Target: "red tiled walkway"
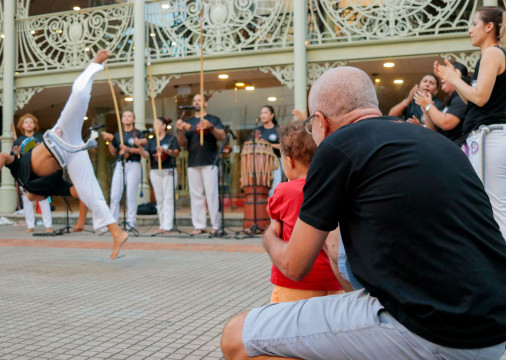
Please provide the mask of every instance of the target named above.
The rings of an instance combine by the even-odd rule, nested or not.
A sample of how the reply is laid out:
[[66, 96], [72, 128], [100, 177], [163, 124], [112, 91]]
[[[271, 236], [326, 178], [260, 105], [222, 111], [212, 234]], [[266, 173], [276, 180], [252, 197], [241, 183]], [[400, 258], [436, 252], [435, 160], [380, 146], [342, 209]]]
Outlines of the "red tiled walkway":
[[[265, 251], [261, 245], [247, 244], [225, 244], [173, 243], [153, 243], [127, 242], [122, 248], [122, 250], [132, 249], [135, 250], [162, 250], [185, 251], [193, 251], [230, 252], [242, 252], [261, 253]], [[0, 247], [42, 247], [65, 248], [98, 249], [112, 249], [112, 242], [100, 241], [46, 240], [31, 239], [0, 239]]]

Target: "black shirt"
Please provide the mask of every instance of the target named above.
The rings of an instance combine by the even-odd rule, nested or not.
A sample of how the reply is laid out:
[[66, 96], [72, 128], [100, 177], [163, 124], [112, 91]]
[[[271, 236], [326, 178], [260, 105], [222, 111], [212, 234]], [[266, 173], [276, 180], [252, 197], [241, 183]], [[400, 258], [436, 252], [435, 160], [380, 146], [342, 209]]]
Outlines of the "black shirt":
[[[422, 116], [423, 116], [423, 112], [420, 106], [416, 104], [416, 103], [413, 99], [402, 113], [402, 118], [405, 120], [412, 118], [413, 116], [417, 116], [415, 117], [422, 122], [423, 121]], [[440, 110], [442, 110], [443, 106], [443, 104], [439, 99], [435, 98], [433, 100], [434, 106]]]
[[[158, 169], [158, 160], [153, 156], [156, 152], [157, 147], [156, 138], [153, 137], [152, 139], [148, 139], [146, 146], [144, 148], [150, 155], [151, 169]], [[160, 140], [160, 145], [166, 150], [170, 149], [175, 150], [180, 150], [179, 144], [176, 138], [172, 135], [165, 135], [163, 139]], [[162, 169], [173, 168], [175, 167], [175, 158], [171, 156], [166, 155], [165, 161], [162, 161], [161, 164]]]
[[341, 128], [328, 136], [319, 146], [311, 162], [304, 191], [304, 200], [299, 215], [302, 221], [320, 230], [331, 231], [339, 225], [351, 268], [358, 281], [400, 322], [411, 331], [428, 340], [448, 347], [471, 348], [490, 346], [506, 340], [506, 244], [493, 217], [491, 206], [482, 184], [464, 153], [449, 140], [430, 130], [389, 117], [380, 117], [361, 121]]
[[[267, 141], [272, 144], [279, 144], [278, 127], [279, 126], [274, 126], [273, 128], [267, 129], [262, 125], [256, 129], [260, 132], [260, 138]], [[280, 155], [280, 150], [278, 149], [273, 148], [275, 154], [278, 158], [282, 155]]]
[[457, 117], [460, 121], [453, 129], [449, 130], [444, 130], [438, 127], [438, 132], [446, 137], [451, 140], [459, 146], [465, 143], [465, 137], [463, 133], [463, 124], [467, 106], [460, 97], [455, 90], [451, 97], [447, 105], [442, 111], [443, 113], [447, 113]]
[[[468, 102], [467, 111], [464, 123], [464, 132], [466, 136], [472, 131], [478, 129], [480, 125], [486, 125], [502, 123], [506, 123], [506, 69], [503, 73], [497, 76], [494, 85], [491, 95], [487, 103], [481, 107], [469, 101]], [[480, 58], [477, 63], [471, 82], [472, 84], [476, 84], [480, 68], [481, 58]], [[503, 53], [506, 58], [506, 50], [502, 49]]]
[[[200, 146], [200, 134], [195, 131], [196, 125], [200, 123], [200, 118], [193, 117], [185, 121], [191, 125], [190, 129], [184, 133], [188, 142], [188, 167], [192, 167], [212, 165], [217, 155], [218, 150], [217, 145], [217, 140], [210, 131], [204, 134], [204, 145]], [[221, 121], [218, 117], [208, 114], [203, 117], [210, 122], [217, 129], [224, 129], [223, 125]]]
[[[138, 130], [139, 129], [135, 129], [127, 132], [123, 130], [123, 141], [125, 146], [131, 147], [138, 148], [138, 146], [134, 145], [134, 137], [142, 140], [145, 136], [143, 132]], [[119, 151], [120, 147], [120, 138], [119, 131], [114, 134], [114, 137], [112, 141], [112, 145]], [[140, 162], [141, 156], [138, 154], [129, 153], [131, 154], [128, 157], [127, 161]]]
[[31, 168], [31, 161], [32, 151], [29, 152], [19, 157], [15, 156], [15, 160], [11, 164], [7, 165], [12, 175], [24, 189], [31, 193], [44, 196], [70, 196], [70, 190], [71, 184], [62, 179], [63, 173], [62, 169], [50, 175], [39, 177], [32, 173]]

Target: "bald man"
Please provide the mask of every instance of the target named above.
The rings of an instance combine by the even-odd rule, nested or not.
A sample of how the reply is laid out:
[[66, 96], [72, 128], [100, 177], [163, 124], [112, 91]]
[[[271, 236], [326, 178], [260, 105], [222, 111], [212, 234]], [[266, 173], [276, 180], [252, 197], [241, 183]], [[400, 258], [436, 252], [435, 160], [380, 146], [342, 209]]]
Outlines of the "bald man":
[[224, 329], [221, 346], [226, 359], [378, 359], [499, 359], [503, 353], [506, 339], [506, 245], [493, 218], [490, 202], [481, 183], [463, 152], [449, 140], [427, 129], [391, 117], [381, 116], [374, 87], [368, 75], [357, 68], [342, 67], [325, 72], [312, 87], [309, 97], [310, 116], [305, 122], [318, 146], [307, 175], [303, 204], [289, 242], [280, 240], [281, 225], [274, 221], [264, 234], [264, 246], [277, 268], [292, 280], [300, 280], [309, 272], [329, 233], [339, 225], [352, 272], [365, 288], [340, 295], [321, 297], [302, 301], [268, 305], [233, 317]]

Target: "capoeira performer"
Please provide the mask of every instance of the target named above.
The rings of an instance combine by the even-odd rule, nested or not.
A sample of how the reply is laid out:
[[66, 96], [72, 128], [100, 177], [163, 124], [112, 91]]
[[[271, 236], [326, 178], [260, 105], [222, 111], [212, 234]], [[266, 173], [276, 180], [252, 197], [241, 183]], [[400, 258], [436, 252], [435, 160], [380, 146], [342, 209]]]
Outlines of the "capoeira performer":
[[[93, 78], [96, 73], [104, 68], [103, 62], [111, 55], [108, 50], [100, 50], [93, 61], [73, 83], [72, 92], [55, 126], [44, 134], [42, 143], [38, 145], [31, 151], [18, 158], [5, 153], [0, 153], [0, 169], [5, 165], [9, 168], [13, 176], [27, 192], [28, 199], [32, 201], [39, 201], [51, 195], [60, 196], [71, 196], [80, 200], [80, 213], [78, 221], [73, 230], [78, 232], [83, 230], [88, 208], [93, 212], [93, 228], [97, 229], [107, 226], [114, 239], [113, 250], [111, 260], [117, 256], [121, 247], [127, 240], [128, 234], [121, 230], [111, 213], [105, 201], [94, 172], [87, 150], [96, 145], [96, 131], [85, 144], [82, 139], [81, 132], [91, 94]], [[64, 181], [62, 176], [65, 167], [73, 184]]]

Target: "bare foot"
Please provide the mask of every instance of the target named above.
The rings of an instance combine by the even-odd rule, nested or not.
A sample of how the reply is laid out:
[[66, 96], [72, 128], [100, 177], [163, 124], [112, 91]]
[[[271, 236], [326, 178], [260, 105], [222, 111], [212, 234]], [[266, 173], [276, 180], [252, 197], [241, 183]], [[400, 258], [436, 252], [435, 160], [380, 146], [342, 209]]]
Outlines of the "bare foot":
[[34, 228], [27, 228], [25, 231], [25, 233], [29, 233], [34, 232]]
[[107, 50], [103, 49], [103, 50], [98, 51], [93, 61], [99, 64], [101, 64], [110, 57], [110, 53], [109, 50]]
[[46, 228], [45, 232], [48, 233], [52, 233], [53, 231], [53, 229], [51, 228]]
[[154, 234], [161, 234], [165, 232], [163, 229], [156, 229], [158, 230], [154, 231]]
[[118, 235], [114, 236], [113, 251], [109, 259], [114, 260], [119, 253], [119, 251], [123, 244], [127, 241], [128, 237], [127, 233], [123, 231], [121, 231]]

